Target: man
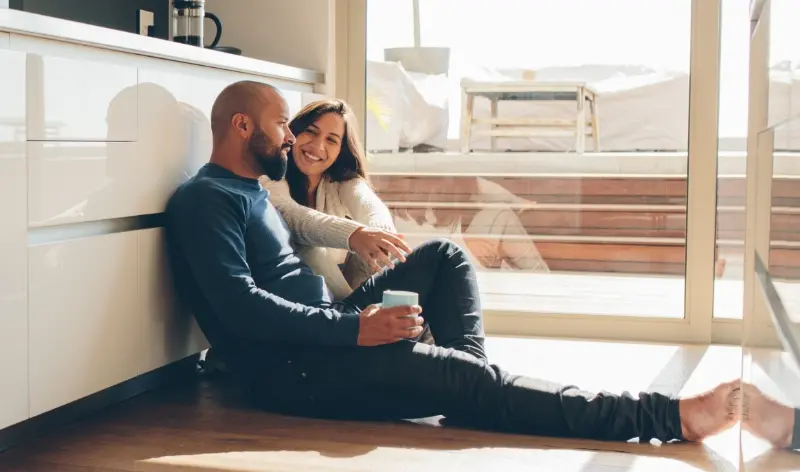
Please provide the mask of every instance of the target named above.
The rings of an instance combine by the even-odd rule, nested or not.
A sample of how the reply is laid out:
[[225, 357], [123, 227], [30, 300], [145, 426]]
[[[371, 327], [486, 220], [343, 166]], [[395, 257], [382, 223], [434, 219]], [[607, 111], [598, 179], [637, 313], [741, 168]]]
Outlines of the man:
[[[340, 246], [387, 267], [340, 303], [333, 303], [323, 280], [300, 261], [290, 242], [292, 235], [256, 179], [263, 174], [276, 181], [284, 177], [288, 150], [295, 140], [288, 128], [289, 110], [279, 91], [265, 84], [243, 81], [228, 86], [218, 97], [211, 112], [213, 151], [209, 163], [175, 192], [167, 207], [167, 234], [178, 291], [190, 303], [199, 324], [215, 351], [264, 407], [289, 414], [352, 419], [401, 419], [441, 415], [470, 427], [530, 434], [620, 440], [700, 440], [731, 426], [736, 421], [730, 404], [738, 385], [735, 381], [693, 398], [677, 399], [654, 393], [631, 395], [596, 394], [508, 373], [487, 361], [476, 273], [462, 249], [447, 241], [429, 241], [412, 252], [398, 236], [331, 217], [320, 216], [320, 229], [339, 239]], [[377, 306], [385, 289], [417, 291], [422, 306], [381, 309]], [[413, 342], [427, 322], [438, 345]], [[395, 268], [389, 257], [401, 261]]]

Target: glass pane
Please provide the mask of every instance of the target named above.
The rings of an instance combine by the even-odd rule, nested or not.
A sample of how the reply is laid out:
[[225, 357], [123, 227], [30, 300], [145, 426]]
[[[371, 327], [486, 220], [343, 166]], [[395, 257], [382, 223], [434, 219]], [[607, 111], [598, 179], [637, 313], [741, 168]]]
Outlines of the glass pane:
[[[764, 152], [764, 157], [772, 159], [773, 168], [772, 191], [769, 206], [756, 205], [757, 210], [771, 213], [770, 249], [756, 264], [757, 311], [764, 310], [769, 314], [769, 326], [746, 322], [743, 340], [743, 390], [746, 394], [741, 439], [742, 460], [747, 471], [800, 470], [800, 457], [795, 450], [800, 449], [800, 436], [795, 436], [792, 431], [800, 431], [800, 427], [793, 427], [800, 408], [800, 282], [797, 266], [797, 246], [787, 241], [787, 233], [796, 234], [800, 229], [796, 224], [791, 232], [781, 225], [775, 225], [777, 210], [788, 203], [783, 195], [786, 178], [781, 172], [779, 162], [783, 157], [781, 137], [798, 129], [800, 117], [760, 133], [758, 140], [772, 148], [774, 152]], [[772, 339], [782, 341], [773, 345], [757, 332], [765, 328]]]
[[746, 219], [746, 191], [749, 77], [750, 19], [750, 0], [722, 0], [721, 30], [719, 124], [717, 202], [717, 231], [715, 268], [714, 317], [719, 318], [741, 319], [743, 311], [744, 281], [744, 250]]
[[[722, 4], [722, 43], [720, 89], [720, 127], [718, 184], [717, 241], [718, 254], [715, 290], [715, 317], [742, 319], [744, 242], [746, 186], [746, 146], [743, 140], [747, 133], [747, 117], [749, 26], [749, 0], [724, 0]], [[784, 264], [774, 275], [789, 274], [800, 269], [796, 252], [800, 237], [791, 229], [800, 227], [800, 215], [798, 207], [800, 166], [797, 154], [800, 149], [800, 125], [794, 120], [775, 130], [773, 208], [771, 223], [774, 232], [775, 258], [770, 264]], [[791, 1], [774, 1], [769, 3], [770, 15], [768, 75], [768, 121], [770, 126], [785, 122], [800, 112], [800, 72], [800, 59], [795, 52], [800, 36], [794, 20], [800, 16], [800, 3]]]
[[415, 47], [412, 1], [367, 0], [367, 146], [371, 156], [371, 179], [409, 242], [416, 243], [435, 236], [452, 239], [465, 247], [478, 266], [485, 309], [572, 314], [594, 314], [678, 318], [684, 317], [685, 251], [691, 0], [560, 0], [419, 0], [420, 47]]
[[769, 120], [774, 129], [773, 140], [771, 200], [769, 270], [787, 304], [800, 314], [800, 284], [800, 196], [800, 54], [797, 47], [800, 42], [800, 31], [796, 21], [800, 16], [800, 3], [792, 0], [772, 0], [771, 6]]

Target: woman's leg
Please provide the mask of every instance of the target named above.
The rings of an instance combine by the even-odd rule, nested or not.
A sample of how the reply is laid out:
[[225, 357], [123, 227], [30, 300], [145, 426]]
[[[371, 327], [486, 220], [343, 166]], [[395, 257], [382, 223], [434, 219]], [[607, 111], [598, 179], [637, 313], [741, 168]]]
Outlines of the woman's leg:
[[300, 258], [312, 269], [314, 273], [323, 277], [328, 287], [333, 293], [336, 300], [342, 300], [351, 294], [353, 290], [344, 277], [337, 263], [326, 248], [303, 246], [299, 251]]
[[343, 304], [362, 310], [372, 304], [380, 303], [384, 291], [388, 289], [410, 291], [418, 293], [423, 316], [430, 328], [437, 345], [469, 353], [481, 359], [486, 359], [481, 307], [475, 270], [464, 250], [449, 240], [430, 240], [415, 249], [408, 257], [406, 262], [398, 264], [392, 269], [385, 270], [369, 279], [344, 300]]

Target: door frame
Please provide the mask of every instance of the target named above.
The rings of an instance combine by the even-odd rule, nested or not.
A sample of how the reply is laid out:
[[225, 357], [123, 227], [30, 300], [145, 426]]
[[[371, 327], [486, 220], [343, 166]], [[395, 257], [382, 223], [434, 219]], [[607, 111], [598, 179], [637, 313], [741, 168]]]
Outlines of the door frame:
[[[721, 0], [691, 0], [690, 69], [686, 260], [684, 318], [680, 319], [507, 311], [485, 311], [486, 332], [494, 335], [562, 337], [680, 343], [719, 343], [739, 345], [748, 322], [763, 324], [765, 311], [755, 309], [752, 270], [752, 257], [745, 257], [744, 301], [743, 320], [713, 318], [714, 302], [718, 161], [718, 123], [720, 84]], [[364, 137], [366, 81], [366, 16], [367, 0], [330, 0], [335, 26], [332, 36], [336, 53], [333, 69], [337, 86], [332, 94], [353, 104]], [[747, 161], [747, 226], [745, 252], [749, 251], [756, 242], [763, 246], [763, 237], [757, 237], [754, 223], [753, 206], [758, 193], [766, 192], [763, 181], [772, 179], [758, 178], [756, 172], [757, 156], [754, 132], [766, 117], [766, 103], [750, 100]], [[751, 68], [750, 97], [764, 92], [766, 71], [763, 45], [758, 42], [758, 47], [750, 51]], [[753, 9], [758, 10], [763, 2], [754, 2]], [[763, 340], [769, 345], [772, 341], [767, 335]]]

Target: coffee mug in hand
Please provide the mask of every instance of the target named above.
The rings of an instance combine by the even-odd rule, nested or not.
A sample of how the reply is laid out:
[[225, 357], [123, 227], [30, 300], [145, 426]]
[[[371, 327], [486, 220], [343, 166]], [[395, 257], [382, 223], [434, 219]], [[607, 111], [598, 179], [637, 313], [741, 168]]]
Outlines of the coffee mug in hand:
[[414, 292], [387, 290], [383, 292], [382, 304], [382, 308], [389, 308], [397, 306], [411, 306], [419, 304], [418, 298], [418, 294]]

